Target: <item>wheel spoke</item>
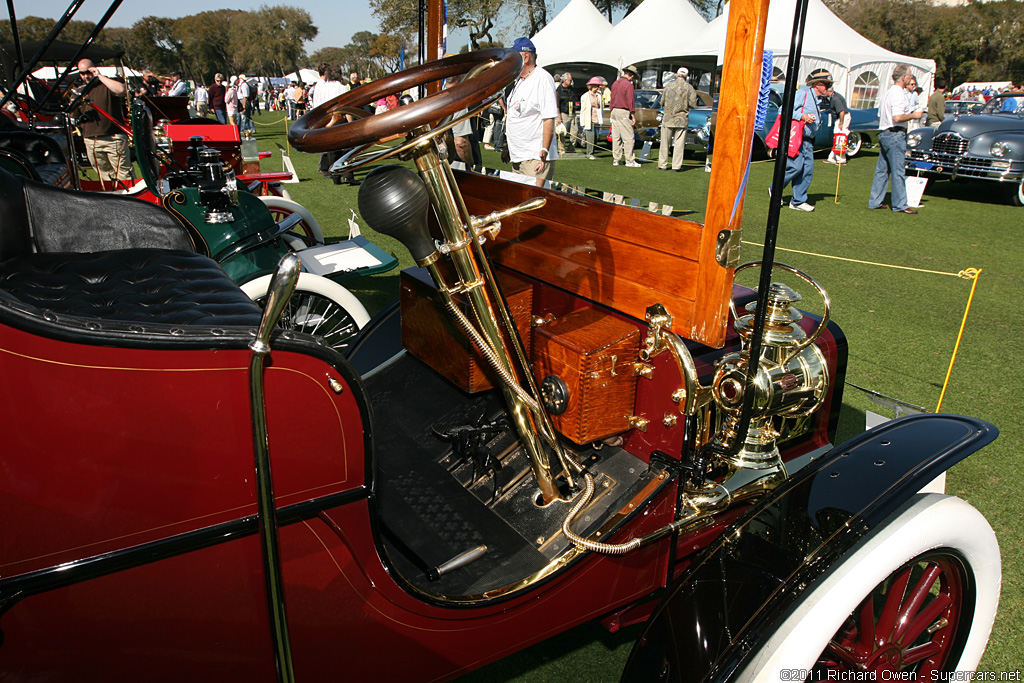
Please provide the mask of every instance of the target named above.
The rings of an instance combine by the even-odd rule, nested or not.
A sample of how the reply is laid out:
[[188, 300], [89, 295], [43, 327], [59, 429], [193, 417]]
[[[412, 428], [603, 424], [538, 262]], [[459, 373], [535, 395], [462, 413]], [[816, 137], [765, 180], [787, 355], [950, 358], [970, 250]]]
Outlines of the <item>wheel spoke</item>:
[[942, 644], [935, 642], [929, 642], [919, 646], [910, 649], [903, 653], [902, 663], [905, 665], [917, 663], [942, 652]]
[[[335, 350], [343, 350], [351, 338], [358, 330], [358, 325], [345, 308], [331, 299], [309, 291], [297, 291], [287, 303], [279, 324], [282, 328], [299, 331], [321, 337]], [[261, 305], [266, 302], [261, 300]]]
[[939, 616], [949, 608], [953, 601], [949, 596], [943, 594], [938, 596], [926, 607], [920, 613], [907, 628], [904, 640], [908, 645], [913, 643], [926, 629], [938, 620]]
[[852, 669], [859, 669], [863, 659], [858, 659], [854, 653], [848, 650], [833, 640], [829, 642], [826, 652], [841, 663]]
[[889, 588], [883, 609], [877, 624], [875, 642], [880, 645], [890, 641], [899, 611], [911, 573], [911, 567], [907, 567], [893, 581]]
[[860, 612], [858, 624], [860, 632], [858, 644], [861, 651], [866, 652], [870, 652], [874, 649], [875, 636], [874, 595], [869, 595], [862, 605]]
[[903, 637], [911, 623], [914, 616], [920, 609], [928, 595], [930, 590], [941, 573], [939, 567], [934, 563], [930, 563], [908, 594], [906, 602], [900, 611], [898, 616], [892, 638], [893, 641], [904, 642], [909, 645], [914, 640], [904, 641]]

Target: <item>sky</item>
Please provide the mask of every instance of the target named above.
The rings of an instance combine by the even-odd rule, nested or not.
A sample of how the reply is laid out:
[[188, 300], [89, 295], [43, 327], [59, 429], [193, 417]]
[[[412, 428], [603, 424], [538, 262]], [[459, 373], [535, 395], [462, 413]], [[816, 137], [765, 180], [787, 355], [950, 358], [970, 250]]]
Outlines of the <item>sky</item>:
[[[365, 0], [176, 0], [155, 3], [148, 0], [125, 0], [107, 25], [111, 27], [129, 27], [144, 16], [177, 18], [215, 9], [255, 10], [262, 5], [286, 4], [301, 7], [309, 12], [319, 31], [317, 38], [305, 44], [308, 55], [321, 48], [332, 46], [340, 47], [349, 43], [353, 34], [362, 31], [379, 32], [379, 26]], [[18, 17], [30, 16], [57, 19], [67, 10], [71, 0], [14, 0], [14, 7]], [[97, 22], [110, 5], [110, 0], [86, 0], [73, 19]], [[450, 32], [448, 50], [456, 53], [468, 40], [468, 32], [463, 29]], [[556, 13], [567, 4], [569, 0], [553, 0]]]

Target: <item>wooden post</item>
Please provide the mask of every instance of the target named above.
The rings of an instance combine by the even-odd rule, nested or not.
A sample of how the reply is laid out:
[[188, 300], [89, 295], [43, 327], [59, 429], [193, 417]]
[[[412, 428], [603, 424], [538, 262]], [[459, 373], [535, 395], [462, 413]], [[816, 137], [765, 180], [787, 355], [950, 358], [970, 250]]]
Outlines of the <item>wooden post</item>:
[[[427, 30], [427, 62], [443, 58], [443, 38], [444, 0], [427, 0], [428, 7]], [[441, 82], [434, 82], [427, 85], [427, 94], [430, 95], [439, 92], [441, 88]]]
[[[732, 0], [729, 4], [730, 12], [715, 136], [715, 149], [706, 208], [705, 229], [702, 234], [700, 249], [700, 264], [715, 264], [715, 254], [722, 230], [740, 230], [743, 210], [743, 184], [752, 151], [751, 142], [755, 134], [754, 123], [762, 69], [762, 57], [769, 4], [768, 0]], [[719, 314], [711, 317], [722, 322], [719, 330], [694, 329], [689, 336], [711, 346], [720, 347], [724, 342], [728, 317], [728, 306], [734, 269], [716, 266], [702, 266], [698, 284], [697, 300], [707, 306], [716, 307]]]

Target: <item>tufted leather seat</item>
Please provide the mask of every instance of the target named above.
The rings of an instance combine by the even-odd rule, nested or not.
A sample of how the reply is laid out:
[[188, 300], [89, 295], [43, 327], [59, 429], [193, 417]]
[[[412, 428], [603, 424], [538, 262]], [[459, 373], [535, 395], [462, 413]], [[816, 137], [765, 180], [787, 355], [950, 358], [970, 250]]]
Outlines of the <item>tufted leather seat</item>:
[[261, 311], [212, 260], [195, 252], [188, 230], [159, 206], [126, 197], [65, 191], [0, 172], [0, 290], [35, 308], [55, 313], [110, 321], [222, 327], [234, 325], [258, 326]]
[[258, 326], [261, 312], [258, 306], [237, 287], [214, 261], [196, 253], [174, 250], [148, 249], [132, 249], [120, 251], [85, 253], [38, 253], [0, 263], [0, 288], [27, 304], [59, 314], [115, 321], [179, 325], [230, 326]]

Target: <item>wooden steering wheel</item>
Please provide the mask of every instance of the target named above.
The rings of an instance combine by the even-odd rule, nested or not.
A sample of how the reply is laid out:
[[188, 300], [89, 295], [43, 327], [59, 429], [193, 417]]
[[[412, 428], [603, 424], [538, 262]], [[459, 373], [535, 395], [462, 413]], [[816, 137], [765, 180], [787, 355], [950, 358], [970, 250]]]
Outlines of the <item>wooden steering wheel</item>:
[[[291, 145], [302, 152], [327, 152], [368, 145], [389, 137], [406, 134], [417, 128], [434, 123], [463, 109], [474, 107], [497, 93], [518, 75], [522, 67], [522, 56], [516, 51], [496, 48], [455, 55], [393, 74], [346, 92], [307, 113], [292, 124], [288, 134]], [[468, 73], [469, 77], [446, 89], [405, 106], [375, 115], [369, 115], [359, 107], [414, 87]], [[345, 119], [346, 114], [362, 117], [350, 122]]]

